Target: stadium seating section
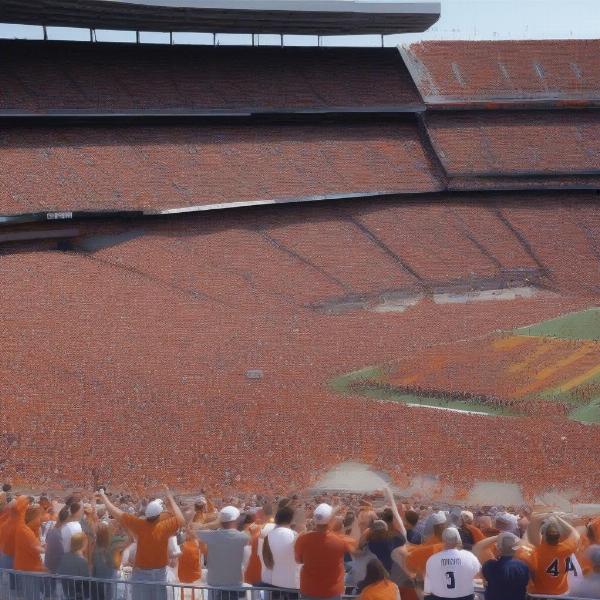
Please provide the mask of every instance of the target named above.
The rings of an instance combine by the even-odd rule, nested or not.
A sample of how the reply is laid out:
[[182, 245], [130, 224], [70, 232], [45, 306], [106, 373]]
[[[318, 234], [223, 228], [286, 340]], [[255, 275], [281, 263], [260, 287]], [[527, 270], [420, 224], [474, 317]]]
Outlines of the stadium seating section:
[[[65, 247], [56, 242], [42, 251], [36, 243], [15, 243], [4, 257], [0, 285], [7, 290], [1, 371], [5, 409], [0, 416], [4, 442], [3, 471], [14, 478], [67, 486], [89, 484], [91, 465], [115, 486], [162, 482], [257, 490], [268, 482], [275, 489], [309, 485], [315, 474], [343, 459], [363, 460], [403, 477], [416, 472], [435, 473], [448, 483], [459, 469], [465, 485], [483, 478], [520, 481], [529, 495], [535, 493], [560, 469], [563, 484], [580, 489], [582, 499], [599, 493], [597, 479], [579, 477], [587, 459], [594, 461], [598, 430], [553, 414], [536, 416], [538, 436], [530, 436], [530, 419], [502, 420], [430, 409], [417, 410], [395, 403], [382, 404], [333, 393], [326, 383], [334, 376], [366, 365], [396, 361], [414, 363], [413, 357], [430, 347], [512, 329], [590, 305], [600, 286], [596, 249], [600, 239], [598, 207], [590, 193], [566, 202], [558, 197], [498, 198], [502, 219], [482, 196], [469, 202], [449, 198], [406, 204], [401, 197], [379, 202], [355, 202], [344, 207], [286, 206], [145, 222], [133, 230], [121, 223], [80, 225], [80, 234]], [[488, 279], [502, 280], [508, 271], [543, 269], [542, 284], [531, 298], [509, 301], [436, 304], [431, 299], [436, 287], [474, 290]], [[374, 306], [382, 294], [418, 290], [424, 297], [406, 312], [381, 313], [368, 308], [328, 314], [318, 309], [319, 303], [366, 296]], [[467, 371], [471, 386], [490, 386], [484, 351], [477, 369]], [[566, 452], [547, 465], [544, 454], [560, 442], [564, 435], [578, 460]], [[246, 379], [247, 369], [262, 368], [263, 379]], [[74, 471], [64, 474], [59, 467], [67, 454]], [[519, 442], [506, 445], [503, 430]], [[431, 447], [445, 447], [444, 453], [431, 452]], [[581, 223], [596, 223], [589, 232]]]
[[26, 113], [40, 113], [61, 111], [117, 113], [127, 111], [168, 110], [175, 112], [222, 110], [245, 111], [277, 111], [378, 108], [411, 109], [422, 106], [422, 101], [396, 49], [272, 48], [253, 48], [185, 46], [123, 46], [119, 44], [39, 43], [0, 41], [0, 109]]
[[359, 124], [344, 127], [323, 125], [204, 126], [66, 127], [31, 128], [13, 127], [5, 131], [0, 142], [0, 154], [5, 168], [0, 174], [0, 204], [4, 213], [18, 213], [43, 210], [165, 209], [240, 201], [265, 201], [302, 199], [316, 196], [435, 191], [442, 189], [420, 142], [416, 124]]
[[[201, 486], [211, 491], [285, 492], [309, 486], [323, 471], [344, 460], [364, 461], [404, 482], [415, 474], [433, 474], [442, 484], [470, 486], [480, 480], [518, 482], [528, 498], [559, 483], [577, 502], [600, 498], [600, 480], [596, 477], [600, 424], [570, 417], [560, 404], [548, 411], [522, 391], [531, 383], [521, 378], [525, 360], [548, 375], [548, 385], [567, 383], [552, 374], [556, 364], [585, 358], [572, 373], [575, 378], [596, 369], [592, 341], [517, 342], [515, 330], [597, 305], [600, 288], [599, 120], [596, 110], [598, 42], [428, 43], [402, 50], [152, 47], [1, 42], [0, 47], [0, 216], [42, 222], [4, 225], [0, 267], [3, 310], [0, 417], [0, 470], [16, 484], [90, 486], [97, 477], [112, 487]], [[341, 394], [331, 386], [332, 379], [371, 365], [387, 365], [393, 385], [501, 396], [503, 404], [532, 402], [526, 416], [491, 416], [373, 401], [355, 393]], [[47, 211], [107, 213], [67, 223], [52, 221], [52, 240], [17, 239], [45, 235]], [[470, 100], [518, 99], [524, 106], [474, 110]], [[190, 119], [192, 111], [244, 112], [243, 117]], [[66, 118], [79, 112], [104, 114], [102, 122]], [[584, 102], [578, 111], [555, 103], [556, 98]], [[514, 373], [518, 394], [497, 371]], [[226, 207], [236, 201], [276, 206]], [[212, 211], [160, 214], [197, 207]], [[450, 97], [453, 111], [435, 106]], [[261, 369], [262, 378], [247, 377], [250, 369]], [[526, 107], [542, 98], [549, 106]], [[144, 211], [126, 216], [113, 211]], [[165, 112], [157, 121], [144, 117]]]
[[488, 101], [493, 108], [495, 102], [506, 100], [518, 101], [541, 100], [558, 104], [579, 101], [583, 104], [600, 100], [600, 75], [595, 65], [595, 58], [600, 48], [600, 40], [528, 40], [530, 41], [428, 42], [413, 45], [404, 55], [419, 91], [429, 106], [468, 101]]

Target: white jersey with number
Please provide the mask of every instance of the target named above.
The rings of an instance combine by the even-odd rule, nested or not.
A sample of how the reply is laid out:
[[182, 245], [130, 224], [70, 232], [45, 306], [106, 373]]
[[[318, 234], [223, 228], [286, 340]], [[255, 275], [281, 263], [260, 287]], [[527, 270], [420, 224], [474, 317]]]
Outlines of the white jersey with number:
[[425, 595], [430, 594], [443, 598], [458, 598], [474, 594], [474, 578], [480, 570], [481, 566], [478, 560], [472, 553], [465, 550], [451, 549], [442, 551], [431, 556], [427, 561], [424, 584]]

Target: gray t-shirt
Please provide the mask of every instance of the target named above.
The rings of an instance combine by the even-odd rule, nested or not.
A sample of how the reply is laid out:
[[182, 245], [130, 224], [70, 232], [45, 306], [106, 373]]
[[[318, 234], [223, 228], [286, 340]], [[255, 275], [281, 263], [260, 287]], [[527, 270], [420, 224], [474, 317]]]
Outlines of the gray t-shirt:
[[245, 546], [249, 543], [250, 538], [246, 533], [231, 529], [218, 529], [220, 530], [198, 532], [199, 539], [207, 545], [207, 585], [216, 586], [222, 587], [227, 586], [241, 586], [243, 582], [242, 567]]
[[90, 572], [87, 561], [81, 556], [70, 552], [64, 554], [58, 567], [57, 574], [62, 575], [66, 575], [82, 577], [90, 577]]
[[600, 598], [600, 573], [594, 573], [585, 577], [579, 576], [575, 582], [571, 586], [569, 590], [569, 595], [582, 598]]
[[53, 527], [53, 528], [49, 530], [46, 536], [46, 547], [44, 559], [45, 565], [50, 573], [56, 573], [61, 560], [64, 554], [64, 550], [60, 528]]

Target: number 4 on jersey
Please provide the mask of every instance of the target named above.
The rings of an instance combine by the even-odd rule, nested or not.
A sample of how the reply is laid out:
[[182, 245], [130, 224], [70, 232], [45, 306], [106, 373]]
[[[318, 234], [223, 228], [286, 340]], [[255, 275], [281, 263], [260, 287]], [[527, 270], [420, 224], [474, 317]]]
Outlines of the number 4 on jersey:
[[[558, 557], [552, 561], [552, 563], [547, 567], [546, 572], [554, 577], [558, 577], [560, 574], [559, 561]], [[565, 573], [573, 572], [576, 576], [578, 574], [575, 566], [570, 556], [565, 558]]]
[[546, 572], [554, 577], [558, 577], [560, 575], [559, 564], [559, 559], [557, 558], [552, 561], [552, 563], [547, 567]]

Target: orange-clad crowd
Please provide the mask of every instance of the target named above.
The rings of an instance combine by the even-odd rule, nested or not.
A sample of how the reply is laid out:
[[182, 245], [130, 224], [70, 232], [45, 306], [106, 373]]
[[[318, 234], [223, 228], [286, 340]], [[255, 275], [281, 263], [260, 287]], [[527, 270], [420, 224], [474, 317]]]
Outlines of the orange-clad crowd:
[[[456, 400], [469, 401], [497, 410], [538, 417], [542, 415], [566, 416], [578, 404], [592, 401], [597, 395], [599, 389], [594, 377], [597, 368], [598, 344], [594, 341], [522, 335], [509, 332], [502, 334], [496, 333], [485, 338], [428, 349], [418, 355], [395, 366], [394, 372], [382, 379], [375, 378], [372, 383], [398, 392], [411, 393], [424, 397], [435, 396]], [[562, 399], [556, 395], [564, 389]]]
[[[503, 221], [483, 202], [449, 204], [382, 202], [345, 206], [343, 214], [331, 208], [289, 207], [282, 211], [145, 223], [143, 231], [109, 224], [83, 226], [70, 252], [41, 249], [6, 254], [0, 284], [13, 291], [3, 300], [7, 315], [0, 372], [3, 382], [0, 441], [4, 474], [31, 489], [65, 490], [102, 483], [121, 490], [151, 489], [164, 481], [180, 492], [203, 484], [211, 493], [306, 489], [325, 471], [349, 459], [370, 464], [401, 484], [418, 474], [438, 478], [440, 493], [452, 488], [459, 499], [478, 481], [517, 482], [530, 502], [545, 491], [559, 490], [577, 503], [600, 499], [600, 481], [593, 474], [600, 429], [566, 419], [557, 402], [554, 409], [526, 406], [532, 417], [486, 416], [407, 406], [334, 391], [328, 385], [335, 377], [371, 365], [401, 366], [410, 375], [418, 371], [426, 388], [441, 380], [445, 391], [504, 392], [510, 379], [494, 380], [497, 365], [489, 352], [478, 352], [477, 361], [467, 361], [456, 340], [472, 340], [475, 350], [497, 330], [504, 332], [591, 306], [597, 277], [590, 269], [564, 287], [572, 272], [564, 257], [569, 244], [588, 260], [594, 248], [578, 234], [559, 240], [546, 227], [548, 201], [538, 209], [505, 201]], [[544, 263], [545, 288], [553, 284], [555, 291], [513, 300], [439, 304], [430, 292], [445, 269], [467, 285], [478, 285], [469, 273], [488, 279], [537, 268], [532, 255]], [[386, 286], [408, 286], [422, 298], [405, 310], [380, 311], [382, 280]], [[551, 208], [566, 222], [575, 221], [580, 211], [595, 219], [597, 207], [584, 204], [571, 212], [556, 198]], [[527, 245], [507, 230], [507, 220], [525, 230], [528, 220], [539, 224], [528, 232]], [[413, 276], [372, 242], [375, 235], [413, 271]], [[499, 270], [469, 239], [476, 237], [504, 268]], [[431, 370], [435, 356], [445, 352], [446, 367]], [[347, 304], [355, 295], [366, 299], [361, 306]], [[547, 342], [551, 353], [562, 344]]]
[[[558, 512], [547, 506], [460, 506], [396, 498], [389, 487], [367, 494], [335, 494], [272, 496], [246, 493], [231, 497], [175, 497], [165, 485], [163, 494], [141, 497], [111, 492], [102, 488], [91, 494], [80, 492], [67, 497], [14, 495], [11, 484], [4, 484], [0, 497], [0, 567], [20, 572], [13, 576], [0, 572], [0, 590], [13, 590], [31, 600], [54, 597], [57, 585], [62, 585], [67, 597], [96, 597], [116, 597], [120, 580], [155, 582], [157, 598], [167, 598], [163, 584], [182, 583], [193, 587], [228, 588], [255, 586], [285, 590], [286, 595], [337, 599], [343, 594], [360, 594], [362, 600], [402, 600], [458, 598], [454, 592], [440, 596], [439, 560], [444, 568], [443, 580], [469, 592], [459, 597], [473, 597], [476, 588], [486, 586], [486, 597], [518, 600], [530, 593], [560, 595], [568, 592], [581, 598], [600, 598], [600, 516], [582, 516]], [[150, 592], [133, 584], [133, 597], [146, 598]], [[96, 577], [105, 583], [74, 581], [71, 577]], [[59, 578], [29, 577], [27, 573], [45, 573]], [[68, 592], [70, 584], [78, 593]]]
[[[303, 490], [340, 461], [360, 461], [388, 474], [402, 487], [417, 475], [437, 479], [440, 494], [464, 499], [474, 484], [483, 481], [517, 483], [528, 502], [547, 491], [558, 491], [574, 502], [594, 502], [600, 498], [600, 480], [594, 476], [600, 428], [566, 419], [560, 410], [535, 410], [533, 417], [485, 416], [380, 401], [331, 389], [335, 377], [372, 365], [408, 366], [427, 380], [436, 355], [460, 348], [456, 340], [479, 340], [594, 305], [599, 276], [591, 268], [575, 278], [566, 256], [575, 250], [590, 264], [595, 247], [575, 226], [580, 215], [597, 220], [598, 204], [572, 205], [554, 197], [525, 206], [509, 196], [500, 202], [502, 219], [483, 199], [454, 203], [381, 201], [335, 207], [290, 207], [254, 212], [118, 225], [105, 223], [82, 225], [69, 250], [29, 247], [4, 256], [0, 284], [12, 292], [3, 299], [6, 315], [0, 371], [3, 384], [0, 417], [0, 458], [3, 474], [28, 489], [64, 491], [104, 484], [123, 491], [150, 490], [165, 482], [181, 493], [203, 485], [211, 494]], [[509, 279], [536, 271], [545, 284], [530, 297], [493, 301], [440, 303], [435, 296], [436, 286], [451, 285], [476, 289], [482, 281], [510, 285]], [[488, 393], [497, 366], [483, 350], [470, 363], [457, 350], [456, 359], [431, 373], [448, 389]], [[405, 309], [387, 310], [387, 285], [413, 291], [420, 299]], [[554, 234], [556, 212], [569, 227], [569, 236]], [[507, 224], [528, 232], [525, 240], [512, 233]], [[455, 283], [439, 281], [445, 271], [453, 275]]]

